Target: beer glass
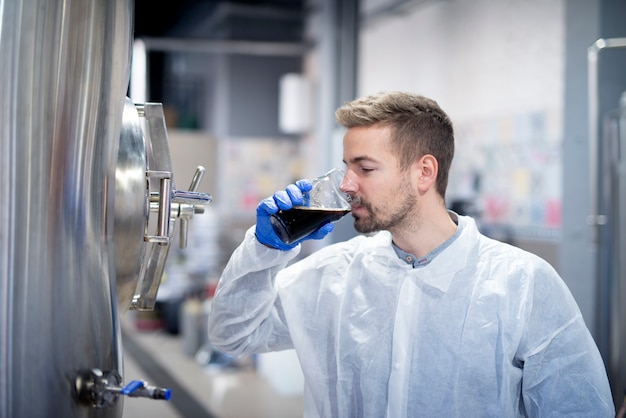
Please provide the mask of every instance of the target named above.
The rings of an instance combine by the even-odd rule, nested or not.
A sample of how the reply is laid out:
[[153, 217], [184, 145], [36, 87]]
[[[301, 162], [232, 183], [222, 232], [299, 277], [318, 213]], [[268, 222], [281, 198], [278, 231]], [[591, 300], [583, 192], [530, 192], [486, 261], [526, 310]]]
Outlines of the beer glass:
[[312, 180], [312, 190], [303, 193], [303, 201], [301, 205], [295, 206], [288, 210], [280, 210], [269, 218], [274, 230], [280, 239], [288, 245], [303, 238], [327, 223], [337, 221], [351, 211], [350, 197], [339, 189], [344, 173], [340, 168], [334, 168], [325, 174]]

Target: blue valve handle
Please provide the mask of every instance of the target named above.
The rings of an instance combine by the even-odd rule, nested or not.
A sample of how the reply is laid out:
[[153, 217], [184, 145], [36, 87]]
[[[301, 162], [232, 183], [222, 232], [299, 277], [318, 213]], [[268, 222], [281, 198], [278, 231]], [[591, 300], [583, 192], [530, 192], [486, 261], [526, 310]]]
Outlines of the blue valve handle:
[[125, 395], [129, 395], [137, 389], [145, 386], [144, 382], [139, 380], [134, 380], [132, 381], [122, 388], [121, 393], [121, 394]]
[[171, 390], [166, 388], [160, 388], [151, 386], [147, 386], [144, 381], [138, 380], [133, 380], [123, 387], [120, 392], [121, 394], [133, 397], [146, 397], [154, 399], [160, 399], [169, 400], [171, 396]]

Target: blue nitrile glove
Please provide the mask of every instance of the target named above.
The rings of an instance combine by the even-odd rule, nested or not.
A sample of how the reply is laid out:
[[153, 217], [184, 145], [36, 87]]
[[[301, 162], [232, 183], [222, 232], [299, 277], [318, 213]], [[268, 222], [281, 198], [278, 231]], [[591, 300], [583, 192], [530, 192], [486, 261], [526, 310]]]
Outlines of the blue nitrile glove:
[[312, 186], [311, 182], [307, 179], [303, 179], [287, 186], [286, 190], [276, 192], [273, 196], [262, 200], [257, 207], [256, 212], [256, 228], [255, 232], [257, 240], [261, 243], [270, 247], [282, 250], [289, 250], [297, 246], [300, 242], [310, 239], [322, 239], [333, 230], [334, 226], [332, 223], [325, 224], [315, 231], [303, 238], [290, 244], [286, 244], [278, 237], [273, 228], [270, 221], [270, 216], [275, 213], [280, 209], [286, 210], [302, 203], [303, 197], [302, 193], [311, 190]]

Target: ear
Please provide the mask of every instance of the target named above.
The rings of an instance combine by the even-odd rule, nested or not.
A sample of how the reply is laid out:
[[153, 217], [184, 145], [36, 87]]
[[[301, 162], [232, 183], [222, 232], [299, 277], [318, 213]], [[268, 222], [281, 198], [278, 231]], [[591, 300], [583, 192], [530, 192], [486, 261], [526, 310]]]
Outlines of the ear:
[[421, 194], [435, 186], [438, 172], [438, 163], [435, 157], [430, 154], [426, 154], [414, 163], [415, 168], [414, 173], [415, 173], [418, 190]]

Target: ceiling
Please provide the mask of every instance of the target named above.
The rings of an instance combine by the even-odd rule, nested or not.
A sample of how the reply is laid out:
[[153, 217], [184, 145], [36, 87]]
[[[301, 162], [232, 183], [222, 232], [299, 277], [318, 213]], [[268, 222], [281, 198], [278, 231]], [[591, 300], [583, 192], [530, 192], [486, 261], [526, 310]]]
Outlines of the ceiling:
[[135, 0], [135, 38], [144, 37], [164, 37], [187, 38], [210, 40], [236, 40], [286, 42], [298, 42], [302, 40], [305, 14], [304, 0]]

